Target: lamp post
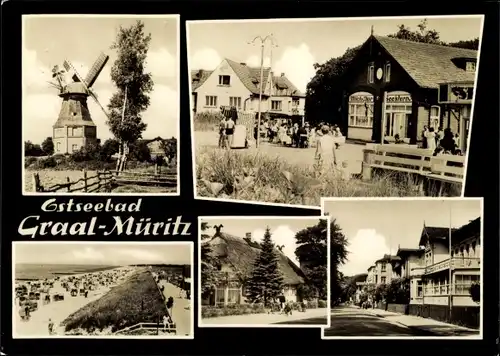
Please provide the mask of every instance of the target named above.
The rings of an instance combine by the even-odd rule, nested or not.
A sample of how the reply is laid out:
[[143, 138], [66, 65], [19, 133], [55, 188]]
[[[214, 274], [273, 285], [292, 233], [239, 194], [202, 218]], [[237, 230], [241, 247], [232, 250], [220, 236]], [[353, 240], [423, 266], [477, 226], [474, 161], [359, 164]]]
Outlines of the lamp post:
[[261, 105], [262, 100], [264, 68], [263, 66], [264, 62], [264, 49], [266, 41], [270, 41], [272, 46], [276, 46], [273, 39], [273, 33], [264, 37], [260, 36], [256, 36], [249, 44], [254, 44], [258, 41], [260, 41], [261, 50], [260, 59], [260, 73], [259, 90], [258, 113], [257, 124], [257, 128], [256, 147], [259, 147], [260, 138], [261, 116]]

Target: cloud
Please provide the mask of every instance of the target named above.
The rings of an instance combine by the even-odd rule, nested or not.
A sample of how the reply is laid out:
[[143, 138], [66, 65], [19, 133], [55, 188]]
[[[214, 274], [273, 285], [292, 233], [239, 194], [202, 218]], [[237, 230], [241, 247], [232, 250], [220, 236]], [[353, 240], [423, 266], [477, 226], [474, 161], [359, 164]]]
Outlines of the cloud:
[[146, 61], [146, 71], [151, 72], [154, 77], [159, 78], [171, 78], [177, 76], [178, 68], [178, 64], [176, 59], [174, 55], [170, 54], [166, 48], [160, 48], [159, 50], [153, 51], [149, 51]]
[[316, 61], [309, 48], [305, 43], [303, 43], [297, 47], [286, 47], [280, 59], [277, 60], [275, 64], [273, 62], [273, 70], [276, 74], [274, 75], [280, 75], [280, 73], [285, 73], [289, 80], [301, 91], [305, 93], [307, 85], [315, 74], [314, 66], [313, 66]]
[[[251, 67], [260, 67], [260, 57], [256, 55], [253, 55], [246, 60], [246, 64]], [[270, 57], [265, 57], [263, 62], [263, 66], [266, 67], [272, 66], [271, 65], [271, 61]]]
[[81, 262], [97, 261], [101, 262], [105, 260], [105, 255], [100, 252], [90, 247], [87, 247], [81, 250], [73, 250], [72, 253], [72, 261], [78, 262], [83, 261]]
[[368, 268], [377, 260], [383, 257], [383, 255], [389, 253], [389, 247], [384, 236], [377, 233], [376, 229], [359, 229], [356, 234], [349, 242], [348, 250], [350, 251], [348, 258], [348, 262], [339, 269], [346, 275], [350, 276], [361, 273], [366, 273]]
[[[62, 100], [57, 94], [57, 90], [50, 88], [47, 82], [51, 77], [51, 72], [41, 64], [37, 58], [36, 51], [27, 51], [23, 59], [23, 79], [25, 87], [25, 95], [23, 99], [23, 131], [24, 139], [40, 144], [45, 138], [52, 136], [52, 126], [57, 120], [61, 107]], [[160, 78], [175, 75], [176, 65], [172, 65], [172, 59], [166, 50], [159, 50], [153, 54], [149, 69], [152, 73], [153, 79], [156, 83], [150, 95], [150, 106], [142, 115], [144, 122], [149, 125], [143, 134], [143, 138], [166, 137], [177, 137], [179, 121], [179, 96], [177, 90], [167, 85], [158, 84]], [[104, 68], [93, 87], [101, 105], [106, 109], [113, 94], [116, 90], [110, 78], [110, 64]], [[103, 141], [113, 137], [106, 123], [107, 118], [101, 107], [89, 96], [87, 104], [93, 120], [97, 127], [97, 137]], [[86, 76], [90, 66], [86, 63], [76, 61], [71, 63], [82, 76]], [[166, 66], [162, 67], [160, 58], [164, 60]], [[71, 78], [67, 78], [67, 82], [71, 82]]]
[[131, 260], [138, 263], [157, 262], [161, 262], [162, 258], [160, 255], [150, 251], [139, 249], [117, 249], [116, 253], [126, 260]]
[[[284, 254], [297, 264], [299, 263], [295, 255], [296, 244], [295, 239], [296, 232], [292, 230], [289, 226], [285, 225], [281, 225], [271, 231], [272, 240], [276, 246], [284, 245], [283, 250]], [[257, 229], [252, 232], [252, 238], [256, 241], [262, 241], [265, 231], [264, 229]]]
[[191, 57], [190, 55], [189, 64], [190, 69], [199, 69], [212, 70], [216, 68], [222, 61], [222, 59], [216, 50], [209, 48], [205, 48], [195, 52]]

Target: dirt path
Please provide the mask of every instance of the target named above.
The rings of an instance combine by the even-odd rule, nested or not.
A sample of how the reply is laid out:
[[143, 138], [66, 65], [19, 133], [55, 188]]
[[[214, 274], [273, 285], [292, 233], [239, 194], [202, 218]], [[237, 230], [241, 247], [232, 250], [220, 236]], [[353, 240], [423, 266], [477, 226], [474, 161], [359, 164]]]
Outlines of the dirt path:
[[181, 297], [181, 289], [172, 284], [167, 282], [164, 280], [160, 280], [159, 284], [160, 288], [164, 285], [164, 289], [163, 293], [166, 301], [169, 297], [173, 297], [174, 301], [172, 313], [171, 317], [176, 324], [177, 330], [177, 335], [187, 336], [192, 334], [191, 307], [191, 300]]

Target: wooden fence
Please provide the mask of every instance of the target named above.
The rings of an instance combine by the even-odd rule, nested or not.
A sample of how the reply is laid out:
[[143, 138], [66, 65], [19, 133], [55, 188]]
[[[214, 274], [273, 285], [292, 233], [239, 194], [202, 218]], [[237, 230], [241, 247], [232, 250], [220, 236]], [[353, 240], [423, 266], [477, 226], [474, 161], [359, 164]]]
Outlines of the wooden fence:
[[[160, 330], [164, 330], [163, 326], [159, 321], [156, 323], [146, 322], [142, 322], [117, 331], [112, 334], [118, 335], [128, 332], [129, 332], [141, 330], [156, 330], [158, 335]], [[165, 330], [166, 332], [176, 334], [176, 328], [175, 324], [169, 324]]]
[[114, 180], [113, 173], [109, 171], [96, 172], [96, 175], [89, 176], [87, 171], [83, 170], [83, 177], [75, 181], [71, 181], [69, 177], [66, 177], [66, 183], [59, 183], [45, 188], [40, 181], [40, 177], [38, 173], [33, 173], [33, 190], [36, 192], [86, 192], [84, 193], [97, 192], [106, 189], [111, 188]]
[[89, 193], [103, 191], [110, 191], [115, 187], [121, 185], [135, 185], [162, 186], [172, 188], [177, 187], [177, 172], [170, 170], [164, 173], [160, 173], [155, 168], [155, 172], [149, 173], [124, 171], [120, 172], [106, 171], [99, 171], [90, 176], [87, 171], [83, 170], [83, 177], [75, 181], [71, 181], [69, 177], [66, 177], [66, 183], [60, 183], [47, 187], [42, 184], [38, 173], [33, 173], [33, 190], [36, 192], [66, 192], [70, 193], [77, 192]]
[[[465, 156], [443, 155], [433, 156], [430, 151], [423, 149], [408, 147], [404, 147], [394, 144], [385, 144], [383, 145], [368, 145], [364, 150], [362, 176], [364, 180], [370, 180], [374, 170], [385, 171], [390, 171], [398, 173], [405, 173], [416, 177], [416, 183], [421, 191], [424, 189], [424, 182], [429, 187], [437, 184], [438, 188], [436, 192], [429, 195], [442, 195], [445, 184], [452, 185], [462, 185], [464, 177], [464, 168]], [[430, 188], [426, 190], [430, 193]]]

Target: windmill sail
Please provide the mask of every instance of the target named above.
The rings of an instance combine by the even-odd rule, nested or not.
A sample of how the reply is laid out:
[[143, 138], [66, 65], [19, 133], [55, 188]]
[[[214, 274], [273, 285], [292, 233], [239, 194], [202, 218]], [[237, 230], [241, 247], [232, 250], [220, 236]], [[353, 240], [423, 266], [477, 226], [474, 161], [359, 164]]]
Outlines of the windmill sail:
[[94, 83], [109, 59], [109, 56], [108, 56], [103, 53], [101, 53], [94, 63], [90, 70], [89, 71], [85, 79], [85, 82], [88, 87], [91, 87]]
[[77, 81], [81, 82], [85, 88], [89, 96], [91, 96], [107, 117], [109, 118], [109, 117], [106, 111], [99, 101], [96, 96], [89, 88], [86, 81], [84, 81], [74, 67], [69, 61], [65, 60], [63, 64], [66, 69], [66, 65], [75, 73], [74, 76], [78, 79]]

